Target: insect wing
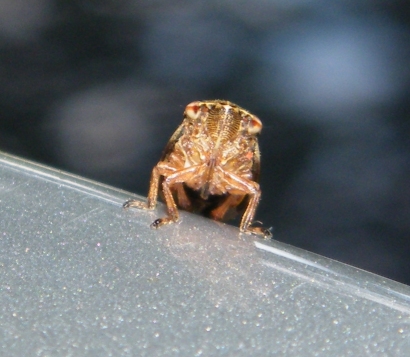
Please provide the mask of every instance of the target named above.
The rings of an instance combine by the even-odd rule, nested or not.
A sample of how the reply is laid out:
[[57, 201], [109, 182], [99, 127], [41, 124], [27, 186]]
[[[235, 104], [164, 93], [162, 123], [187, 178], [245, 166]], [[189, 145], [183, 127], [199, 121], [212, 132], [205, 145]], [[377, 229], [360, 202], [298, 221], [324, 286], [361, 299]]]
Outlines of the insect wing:
[[253, 155], [253, 165], [252, 167], [253, 181], [259, 183], [260, 171], [260, 154], [259, 145], [257, 141], [255, 143]]
[[184, 126], [182, 123], [176, 130], [171, 137], [168, 142], [163, 151], [160, 161], [161, 161], [165, 160], [170, 153], [172, 153], [173, 150], [175, 145], [179, 138], [183, 135], [184, 130]]

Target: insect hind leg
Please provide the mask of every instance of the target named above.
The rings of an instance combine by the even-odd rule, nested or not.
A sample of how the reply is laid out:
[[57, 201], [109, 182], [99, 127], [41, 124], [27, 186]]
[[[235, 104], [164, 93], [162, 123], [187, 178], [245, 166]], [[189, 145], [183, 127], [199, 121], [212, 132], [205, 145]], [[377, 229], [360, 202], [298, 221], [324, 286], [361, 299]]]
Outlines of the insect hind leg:
[[216, 220], [220, 221], [224, 219], [230, 208], [237, 207], [241, 202], [244, 199], [245, 195], [228, 195], [226, 199], [218, 206], [211, 211], [209, 215], [215, 220]]

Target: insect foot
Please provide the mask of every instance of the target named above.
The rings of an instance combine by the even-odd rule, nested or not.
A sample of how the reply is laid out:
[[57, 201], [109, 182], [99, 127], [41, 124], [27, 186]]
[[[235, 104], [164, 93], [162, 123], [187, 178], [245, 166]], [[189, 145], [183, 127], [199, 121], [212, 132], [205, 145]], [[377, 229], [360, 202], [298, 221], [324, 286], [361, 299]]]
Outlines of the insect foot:
[[268, 239], [272, 238], [272, 235], [271, 228], [255, 227], [248, 227], [245, 231], [241, 232], [247, 234], [252, 234], [256, 235], [261, 236], [266, 239]]
[[167, 206], [167, 216], [156, 220], [151, 225], [152, 229], [178, 221], [179, 217], [178, 208], [197, 213], [216, 220], [225, 220], [241, 214], [240, 232], [266, 237], [271, 237], [270, 229], [252, 226], [254, 217], [261, 195], [259, 183], [260, 169], [260, 154], [258, 142], [258, 136], [262, 129], [262, 123], [258, 117], [235, 104], [225, 100], [194, 101], [186, 106], [182, 122], [169, 140], [159, 161], [152, 171], [148, 194], [147, 203], [131, 200], [124, 203], [123, 208], [133, 207], [145, 209], [154, 209], [160, 192]]
[[127, 208], [133, 207], [143, 209], [150, 209], [147, 204], [147, 203], [132, 199], [131, 199], [124, 202], [123, 207], [125, 209], [129, 209]]

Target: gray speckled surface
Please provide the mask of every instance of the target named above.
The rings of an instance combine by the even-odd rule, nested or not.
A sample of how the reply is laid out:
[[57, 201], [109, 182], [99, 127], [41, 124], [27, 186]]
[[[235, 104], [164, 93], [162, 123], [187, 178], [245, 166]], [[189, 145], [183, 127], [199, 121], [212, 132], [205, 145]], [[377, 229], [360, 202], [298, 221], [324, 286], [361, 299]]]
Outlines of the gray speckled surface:
[[260, 356], [273, 355], [296, 356], [408, 356], [410, 349], [410, 288], [405, 286], [275, 241], [265, 241], [253, 236], [239, 235], [237, 228], [185, 213], [180, 224], [163, 227], [157, 231], [149, 229], [149, 224], [163, 212], [163, 206], [152, 212], [122, 209], [121, 205], [131, 194], [28, 162], [0, 153], [0, 270], [0, 356], [173, 356]]

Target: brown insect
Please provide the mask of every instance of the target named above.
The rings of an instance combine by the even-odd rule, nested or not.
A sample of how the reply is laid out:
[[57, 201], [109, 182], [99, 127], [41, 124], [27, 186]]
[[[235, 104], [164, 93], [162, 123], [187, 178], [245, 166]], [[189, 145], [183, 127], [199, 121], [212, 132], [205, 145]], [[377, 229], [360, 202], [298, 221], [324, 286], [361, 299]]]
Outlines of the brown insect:
[[152, 170], [147, 203], [132, 199], [124, 203], [123, 208], [134, 207], [153, 210], [157, 204], [158, 190], [161, 185], [168, 212], [167, 216], [156, 220], [151, 224], [151, 228], [158, 228], [162, 225], [177, 222], [179, 218], [178, 207], [188, 211], [200, 213], [216, 220], [226, 219], [233, 214], [243, 213], [239, 228], [241, 232], [271, 237], [269, 229], [252, 226], [253, 220], [261, 195], [260, 187], [258, 183], [260, 170], [260, 154], [257, 137], [262, 128], [262, 123], [257, 117], [237, 105], [225, 100], [193, 101], [185, 109], [183, 122], [177, 129], [170, 139], [159, 162]]

